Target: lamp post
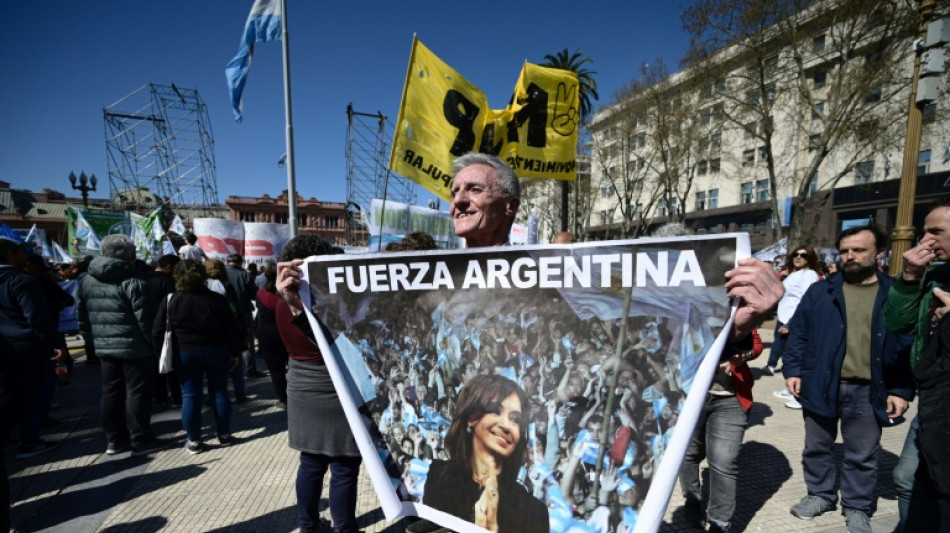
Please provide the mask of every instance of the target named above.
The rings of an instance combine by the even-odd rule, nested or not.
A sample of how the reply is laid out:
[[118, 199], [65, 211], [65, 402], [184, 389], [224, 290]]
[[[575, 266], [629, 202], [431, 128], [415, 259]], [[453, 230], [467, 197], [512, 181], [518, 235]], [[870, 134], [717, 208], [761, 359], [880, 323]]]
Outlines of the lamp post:
[[88, 197], [90, 191], [96, 191], [97, 179], [94, 173], [89, 179], [82, 171], [78, 179], [79, 184], [77, 187], [77, 177], [72, 171], [69, 176], [69, 180], [72, 186], [72, 188], [81, 191], [84, 209], [88, 207]]
[[[918, 88], [921, 76], [922, 47], [916, 47], [912, 82], [909, 100], [909, 107], [904, 155], [902, 164], [897, 213], [891, 239], [891, 259], [888, 273], [892, 276], [898, 276], [903, 270], [903, 254], [911, 248], [915, 234], [913, 223], [913, 215], [915, 204], [917, 177], [917, 168], [922, 132], [922, 103], [918, 103]], [[918, 7], [921, 18], [918, 34], [920, 42], [925, 42], [929, 22], [935, 8], [936, 0], [920, 0]]]

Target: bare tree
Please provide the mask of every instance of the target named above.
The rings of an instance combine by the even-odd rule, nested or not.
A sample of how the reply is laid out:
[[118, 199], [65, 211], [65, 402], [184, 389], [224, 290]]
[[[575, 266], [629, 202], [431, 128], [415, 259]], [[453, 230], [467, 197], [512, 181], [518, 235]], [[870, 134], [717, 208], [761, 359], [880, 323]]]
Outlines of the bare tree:
[[682, 221], [699, 164], [705, 156], [709, 138], [718, 128], [712, 121], [705, 123], [699, 111], [700, 102], [690, 80], [671, 79], [664, 61], [659, 60], [643, 68], [639, 77], [616, 94], [614, 103], [598, 119], [593, 145], [593, 160], [597, 163], [601, 196], [613, 195], [612, 209], [619, 211], [618, 237], [635, 237], [645, 234], [654, 216], [662, 216], [674, 221]]
[[[744, 166], [745, 174], [763, 171], [768, 178], [773, 215], [778, 217], [780, 195], [787, 192], [792, 197], [793, 215], [787, 234], [793, 242], [811, 239], [819, 222], [819, 214], [829, 195], [817, 195], [817, 205], [809, 204], [816, 190], [830, 190], [855, 171], [860, 162], [900, 146], [903, 123], [892, 118], [903, 115], [910, 72], [906, 67], [911, 36], [917, 24], [915, 9], [909, 0], [783, 0], [694, 0], [682, 15], [684, 25], [691, 36], [691, 48], [684, 62], [697, 79], [705, 79], [705, 87], [715, 87], [728, 125], [745, 139], [751, 139], [759, 163]], [[806, 206], [815, 214], [809, 227], [804, 227]], [[774, 224], [783, 237], [782, 223]]]

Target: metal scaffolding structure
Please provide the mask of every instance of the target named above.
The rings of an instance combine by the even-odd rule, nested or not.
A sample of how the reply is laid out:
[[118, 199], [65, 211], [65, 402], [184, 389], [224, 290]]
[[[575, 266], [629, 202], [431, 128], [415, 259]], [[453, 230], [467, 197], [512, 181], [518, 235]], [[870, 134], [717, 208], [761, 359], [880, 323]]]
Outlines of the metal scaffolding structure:
[[141, 87], [103, 110], [104, 116], [110, 195], [116, 208], [126, 208], [136, 203], [144, 188], [152, 192], [184, 219], [213, 215], [212, 208], [219, 203], [218, 197], [213, 137], [207, 108], [196, 89], [184, 89], [171, 85], [150, 84]]
[[348, 244], [355, 244], [364, 237], [359, 231], [365, 228], [365, 217], [369, 212], [372, 199], [377, 198], [385, 200], [413, 204], [417, 201], [416, 186], [414, 182], [389, 170], [388, 166], [393, 124], [380, 112], [373, 114], [356, 112], [350, 103], [346, 111], [348, 120], [346, 148], [347, 198], [347, 212], [346, 239]]

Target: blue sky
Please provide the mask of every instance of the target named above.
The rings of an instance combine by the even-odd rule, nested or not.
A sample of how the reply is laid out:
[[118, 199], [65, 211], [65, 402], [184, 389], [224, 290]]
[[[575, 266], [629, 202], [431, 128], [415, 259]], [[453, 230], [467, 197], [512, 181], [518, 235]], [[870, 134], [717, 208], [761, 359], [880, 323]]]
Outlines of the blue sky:
[[[280, 42], [257, 45], [244, 96], [244, 122], [234, 122], [225, 87], [224, 65], [235, 55], [252, 0], [102, 0], [93, 2], [51, 1], [5, 3], [6, 44], [0, 53], [0, 178], [13, 186], [37, 191], [47, 187], [74, 195], [66, 178], [71, 171], [98, 175], [101, 184], [94, 197], [106, 197], [108, 185], [103, 109], [148, 83], [197, 89], [208, 107], [213, 134], [220, 201], [233, 194], [245, 196], [276, 195], [286, 188], [286, 172], [275, 164], [285, 150], [281, 52]], [[541, 63], [545, 54], [578, 47], [594, 60], [602, 103], [609, 103], [616, 91], [635, 76], [642, 64], [663, 57], [672, 70], [688, 44], [678, 16], [684, 2], [607, 1], [523, 3], [484, 1], [472, 4], [439, 2], [327, 2], [288, 0], [297, 189], [301, 195], [329, 201], [345, 201], [346, 106], [351, 101], [358, 112], [381, 113], [396, 121], [413, 35], [485, 93], [492, 108], [505, 107], [524, 60]], [[419, 187], [420, 204], [430, 196]]]

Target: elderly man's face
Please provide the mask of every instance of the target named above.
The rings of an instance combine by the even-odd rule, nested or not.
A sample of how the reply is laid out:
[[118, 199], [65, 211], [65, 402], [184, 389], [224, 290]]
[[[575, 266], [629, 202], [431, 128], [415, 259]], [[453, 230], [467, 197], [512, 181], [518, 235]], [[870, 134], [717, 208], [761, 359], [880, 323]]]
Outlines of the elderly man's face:
[[472, 165], [465, 168], [456, 175], [452, 184], [452, 199], [450, 210], [456, 235], [466, 238], [470, 246], [491, 246], [503, 244], [507, 240], [508, 223], [514, 216], [518, 206], [518, 199], [504, 197], [495, 176], [495, 169], [486, 165]]

